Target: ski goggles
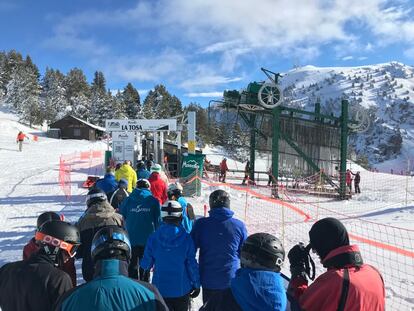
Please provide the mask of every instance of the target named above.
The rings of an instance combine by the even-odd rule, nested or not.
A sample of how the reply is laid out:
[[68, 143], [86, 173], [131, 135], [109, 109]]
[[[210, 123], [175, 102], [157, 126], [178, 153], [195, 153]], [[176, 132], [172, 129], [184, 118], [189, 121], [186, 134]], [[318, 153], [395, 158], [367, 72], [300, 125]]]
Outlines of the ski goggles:
[[72, 244], [61, 240], [41, 232], [36, 232], [35, 236], [35, 240], [61, 249], [66, 251], [72, 259], [76, 254], [76, 252], [79, 247], [79, 244]]
[[106, 242], [121, 241], [127, 244], [130, 250], [132, 249], [131, 244], [129, 239], [125, 234], [118, 232], [111, 232], [113, 233], [109, 236], [110, 235], [100, 235], [99, 238], [95, 239], [92, 244], [91, 249], [91, 253], [93, 253], [96, 248]]

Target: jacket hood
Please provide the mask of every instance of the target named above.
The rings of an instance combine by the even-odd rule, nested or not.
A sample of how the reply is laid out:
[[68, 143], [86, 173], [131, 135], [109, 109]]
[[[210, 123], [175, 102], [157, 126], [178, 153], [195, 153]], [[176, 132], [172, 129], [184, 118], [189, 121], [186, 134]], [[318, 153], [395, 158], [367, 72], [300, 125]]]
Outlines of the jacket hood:
[[139, 202], [146, 198], [147, 197], [152, 195], [151, 191], [148, 189], [141, 188], [137, 188], [132, 191], [132, 192], [129, 196], [129, 198], [135, 201]]
[[286, 310], [287, 299], [282, 278], [279, 273], [267, 271], [250, 269], [248, 268], [241, 268], [236, 272], [236, 276], [231, 282], [231, 290], [236, 301], [241, 306], [243, 310], [261, 311], [262, 310]]
[[217, 207], [219, 208], [214, 208], [209, 211], [209, 213], [210, 217], [214, 218], [220, 221], [223, 221], [232, 218], [234, 214], [234, 212], [228, 208], [222, 207]]
[[107, 173], [104, 175], [104, 179], [107, 180], [115, 180], [115, 177], [113, 173]]
[[113, 208], [106, 199], [105, 201], [98, 202], [91, 205], [89, 207], [86, 212], [86, 214], [95, 214], [98, 216], [101, 214], [107, 216], [108, 213], [112, 213], [111, 214], [115, 212]]
[[126, 174], [131, 170], [133, 170], [132, 167], [127, 164], [122, 165], [119, 169], [120, 173], [125, 174]]
[[157, 231], [156, 240], [163, 246], [161, 247], [170, 248], [175, 248], [179, 246], [183, 243], [185, 242], [186, 236], [186, 231], [181, 227], [175, 225], [163, 223]]
[[346, 266], [361, 266], [363, 263], [362, 257], [360, 253], [359, 247], [356, 245], [348, 245], [346, 246], [342, 246], [335, 249], [328, 253], [327, 255], [321, 262], [325, 268], [342, 268]]
[[160, 180], [161, 178], [160, 173], [158, 172], [152, 172], [150, 175], [149, 179], [150, 183], [152, 181]]

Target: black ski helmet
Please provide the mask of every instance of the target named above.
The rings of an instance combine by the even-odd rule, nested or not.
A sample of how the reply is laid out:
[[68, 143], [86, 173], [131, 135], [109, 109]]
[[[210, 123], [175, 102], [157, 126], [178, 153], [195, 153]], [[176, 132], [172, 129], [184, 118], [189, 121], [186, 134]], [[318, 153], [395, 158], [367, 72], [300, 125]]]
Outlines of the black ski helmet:
[[62, 220], [61, 216], [58, 214], [54, 212], [48, 211], [49, 212], [45, 212], [39, 215], [37, 219], [37, 229], [38, 229], [45, 223], [49, 221], [56, 220]]
[[174, 196], [177, 198], [181, 197], [182, 195], [183, 188], [181, 184], [179, 182], [175, 182], [168, 185], [167, 192], [168, 198], [171, 199], [173, 195]]
[[268, 270], [276, 272], [280, 272], [283, 263], [285, 258], [285, 253], [284, 248], [279, 239], [272, 235], [267, 233], [256, 233], [249, 236], [243, 244], [241, 252], [241, 266], [256, 269]]
[[145, 188], [149, 189], [151, 186], [150, 182], [146, 179], [140, 179], [137, 181], [136, 188]]
[[146, 167], [145, 162], [141, 160], [137, 162], [137, 168], [138, 170], [143, 169], [147, 168]]
[[216, 208], [223, 207], [230, 208], [230, 199], [229, 194], [225, 191], [220, 189], [212, 192], [209, 197], [209, 204], [210, 208]]
[[44, 223], [35, 234], [35, 238], [47, 255], [57, 264], [59, 256], [60, 250], [66, 250], [72, 258], [76, 253], [77, 249], [81, 243], [80, 239], [80, 235], [79, 231], [76, 226], [72, 225], [69, 223], [59, 220], [52, 220]]
[[91, 248], [91, 259], [95, 262], [101, 259], [105, 259], [117, 257], [121, 257], [125, 259], [125, 260], [129, 260], [131, 256], [131, 246], [130, 241], [128, 235], [126, 231], [120, 227], [113, 225], [107, 226], [97, 231], [93, 238]]
[[181, 204], [177, 201], [173, 200], [169, 200], [164, 203], [161, 208], [161, 216], [164, 221], [175, 221], [181, 219], [183, 211]]
[[86, 203], [88, 207], [93, 204], [107, 200], [107, 197], [104, 191], [98, 188], [95, 187], [90, 190], [89, 191], [86, 197]]

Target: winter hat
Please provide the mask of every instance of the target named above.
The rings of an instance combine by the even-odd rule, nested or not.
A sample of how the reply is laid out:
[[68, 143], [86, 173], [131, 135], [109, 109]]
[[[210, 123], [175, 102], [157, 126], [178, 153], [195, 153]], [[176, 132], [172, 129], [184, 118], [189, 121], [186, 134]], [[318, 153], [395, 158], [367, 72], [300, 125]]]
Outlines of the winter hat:
[[310, 241], [312, 247], [318, 254], [322, 260], [327, 256], [329, 252], [339, 247], [349, 245], [349, 239], [347, 231], [344, 225], [337, 219], [328, 217], [330, 218], [325, 218], [318, 221], [313, 225], [309, 233]]
[[209, 197], [209, 202], [210, 208], [219, 208], [221, 207], [230, 208], [230, 199], [229, 194], [225, 191], [220, 189], [212, 192]]
[[128, 180], [124, 178], [121, 178], [118, 183], [119, 188], [122, 188], [127, 189], [128, 187]]
[[161, 165], [157, 164], [153, 164], [155, 165], [151, 166], [151, 172], [155, 172], [160, 173], [161, 171]]

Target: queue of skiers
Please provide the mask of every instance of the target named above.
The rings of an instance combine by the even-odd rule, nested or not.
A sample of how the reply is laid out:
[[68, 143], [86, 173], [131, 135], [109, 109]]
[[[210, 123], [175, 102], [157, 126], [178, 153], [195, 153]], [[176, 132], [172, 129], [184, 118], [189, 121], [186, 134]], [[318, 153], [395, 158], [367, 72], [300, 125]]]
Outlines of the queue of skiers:
[[[156, 190], [166, 192], [157, 199], [152, 191], [152, 183], [147, 179], [138, 179], [132, 191], [115, 208], [108, 202], [108, 194], [102, 188], [94, 187], [88, 192], [86, 200], [87, 208], [75, 225], [67, 223], [57, 213], [47, 212], [39, 215], [34, 238], [24, 250], [24, 260], [7, 264], [0, 268], [0, 307], [2, 311], [19, 310], [189, 310], [191, 298], [196, 298], [202, 290], [203, 305], [200, 310], [286, 310], [287, 306], [292, 310], [385, 310], [384, 284], [380, 272], [370, 265], [364, 264], [358, 246], [350, 244], [347, 230], [338, 219], [327, 218], [317, 221], [309, 232], [309, 244], [298, 243], [286, 255], [284, 247], [278, 238], [268, 233], [256, 233], [248, 236], [245, 224], [234, 217], [229, 194], [223, 190], [214, 190], [209, 197], [209, 216], [196, 219], [192, 207], [184, 198], [182, 186], [177, 182]], [[327, 270], [310, 285], [310, 249], [316, 253]], [[73, 260], [82, 257], [82, 275], [86, 283], [76, 287], [76, 277]], [[291, 275], [289, 284], [280, 272], [287, 256]], [[119, 178], [117, 189], [127, 189], [128, 179]], [[151, 174], [160, 174], [157, 167]], [[117, 190], [112, 190], [112, 197]], [[157, 175], [156, 184], [160, 182]]]

